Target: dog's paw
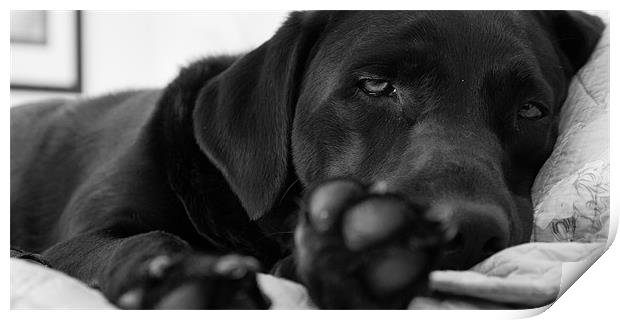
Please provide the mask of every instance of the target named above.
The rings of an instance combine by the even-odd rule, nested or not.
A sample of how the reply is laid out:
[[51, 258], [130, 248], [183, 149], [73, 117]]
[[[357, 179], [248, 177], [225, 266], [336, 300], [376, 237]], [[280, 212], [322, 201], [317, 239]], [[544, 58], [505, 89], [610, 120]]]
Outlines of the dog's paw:
[[127, 309], [265, 309], [269, 308], [270, 303], [260, 290], [256, 280], [256, 273], [259, 268], [259, 263], [252, 257], [235, 255], [217, 256], [198, 255], [174, 257], [163, 255], [147, 261], [142, 267], [144, 276], [138, 281], [138, 285], [126, 291], [117, 299], [116, 303], [119, 307]]
[[426, 220], [422, 209], [396, 195], [383, 192], [380, 186], [369, 189], [354, 181], [339, 179], [322, 183], [308, 193], [296, 232], [296, 257], [298, 274], [306, 285], [312, 298], [319, 307], [343, 309], [356, 308], [405, 308], [414, 296], [426, 289], [429, 273], [440, 252], [443, 241], [443, 227], [440, 222]]

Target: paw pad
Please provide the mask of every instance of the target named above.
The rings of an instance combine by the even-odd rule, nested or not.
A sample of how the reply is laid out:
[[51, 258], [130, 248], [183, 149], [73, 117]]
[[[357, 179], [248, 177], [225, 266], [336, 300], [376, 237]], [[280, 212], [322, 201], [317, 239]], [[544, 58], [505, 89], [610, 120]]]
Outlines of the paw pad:
[[443, 240], [440, 223], [426, 218], [424, 213], [429, 209], [420, 204], [410, 202], [407, 197], [390, 191], [390, 186], [385, 182], [378, 182], [367, 187], [350, 179], [326, 181], [311, 190], [306, 199], [306, 214], [299, 224], [295, 237], [297, 261], [297, 272], [306, 285], [313, 300], [322, 308], [404, 308], [414, 295], [425, 290], [429, 274]]
[[328, 230], [335, 224], [338, 217], [338, 213], [344, 210], [350, 200], [360, 197], [363, 193], [363, 187], [355, 182], [347, 180], [336, 180], [323, 184], [312, 192], [309, 199], [309, 217], [314, 227], [317, 231], [324, 232]]
[[393, 292], [397, 292], [419, 278], [420, 274], [427, 265], [426, 255], [422, 253], [415, 254], [409, 250], [397, 249], [392, 249], [376, 257], [374, 262], [369, 264], [365, 274], [366, 282], [371, 288], [374, 293], [380, 295], [388, 295]]
[[128, 291], [120, 296], [117, 302], [117, 305], [124, 309], [139, 309], [142, 301], [143, 293], [142, 289], [134, 289]]
[[344, 215], [343, 220], [343, 235], [344, 241], [347, 247], [352, 250], [359, 250], [378, 242], [391, 236], [404, 226], [406, 216], [410, 210], [404, 202], [384, 197], [378, 197], [365, 200], [349, 208]]

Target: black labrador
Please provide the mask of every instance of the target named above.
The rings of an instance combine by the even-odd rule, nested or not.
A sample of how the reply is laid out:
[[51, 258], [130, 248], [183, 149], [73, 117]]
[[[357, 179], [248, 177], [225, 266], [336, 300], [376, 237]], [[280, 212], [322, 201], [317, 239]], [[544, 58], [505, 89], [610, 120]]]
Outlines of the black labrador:
[[294, 12], [269, 41], [245, 55], [208, 58], [187, 66], [164, 90], [127, 92], [92, 99], [41, 102], [11, 109], [11, 245], [37, 254], [54, 267], [101, 290], [109, 300], [125, 308], [268, 308], [269, 302], [259, 291], [255, 276], [259, 267], [304, 283], [321, 308], [404, 308], [412, 297], [425, 291], [429, 271], [434, 268], [466, 269], [502, 248], [528, 241], [533, 224], [530, 191], [534, 177], [554, 146], [559, 110], [565, 99], [570, 79], [587, 60], [605, 27], [598, 18], [579, 12], [445, 12], [441, 11]]

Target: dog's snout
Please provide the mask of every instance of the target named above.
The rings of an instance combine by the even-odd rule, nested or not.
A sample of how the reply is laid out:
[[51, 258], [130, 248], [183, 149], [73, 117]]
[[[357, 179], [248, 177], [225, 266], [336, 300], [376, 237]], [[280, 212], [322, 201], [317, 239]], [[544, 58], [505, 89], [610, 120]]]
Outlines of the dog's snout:
[[472, 204], [468, 203], [449, 206], [442, 209], [450, 211], [447, 215], [447, 223], [452, 232], [448, 232], [448, 241], [445, 248], [444, 254], [439, 264], [439, 268], [444, 269], [466, 269], [508, 246], [509, 236], [509, 222], [507, 212], [499, 206], [492, 204]]

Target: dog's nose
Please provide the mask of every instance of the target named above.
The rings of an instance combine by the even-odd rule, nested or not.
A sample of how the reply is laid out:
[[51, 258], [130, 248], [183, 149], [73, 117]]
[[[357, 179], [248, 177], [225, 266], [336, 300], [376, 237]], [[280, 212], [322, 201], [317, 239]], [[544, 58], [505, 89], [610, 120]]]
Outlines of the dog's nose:
[[467, 269], [495, 253], [507, 247], [509, 239], [509, 223], [508, 216], [505, 210], [498, 206], [491, 204], [463, 203], [442, 208], [444, 212], [447, 209], [446, 220], [451, 232], [447, 232], [449, 238], [442, 258], [439, 263], [439, 269]]

